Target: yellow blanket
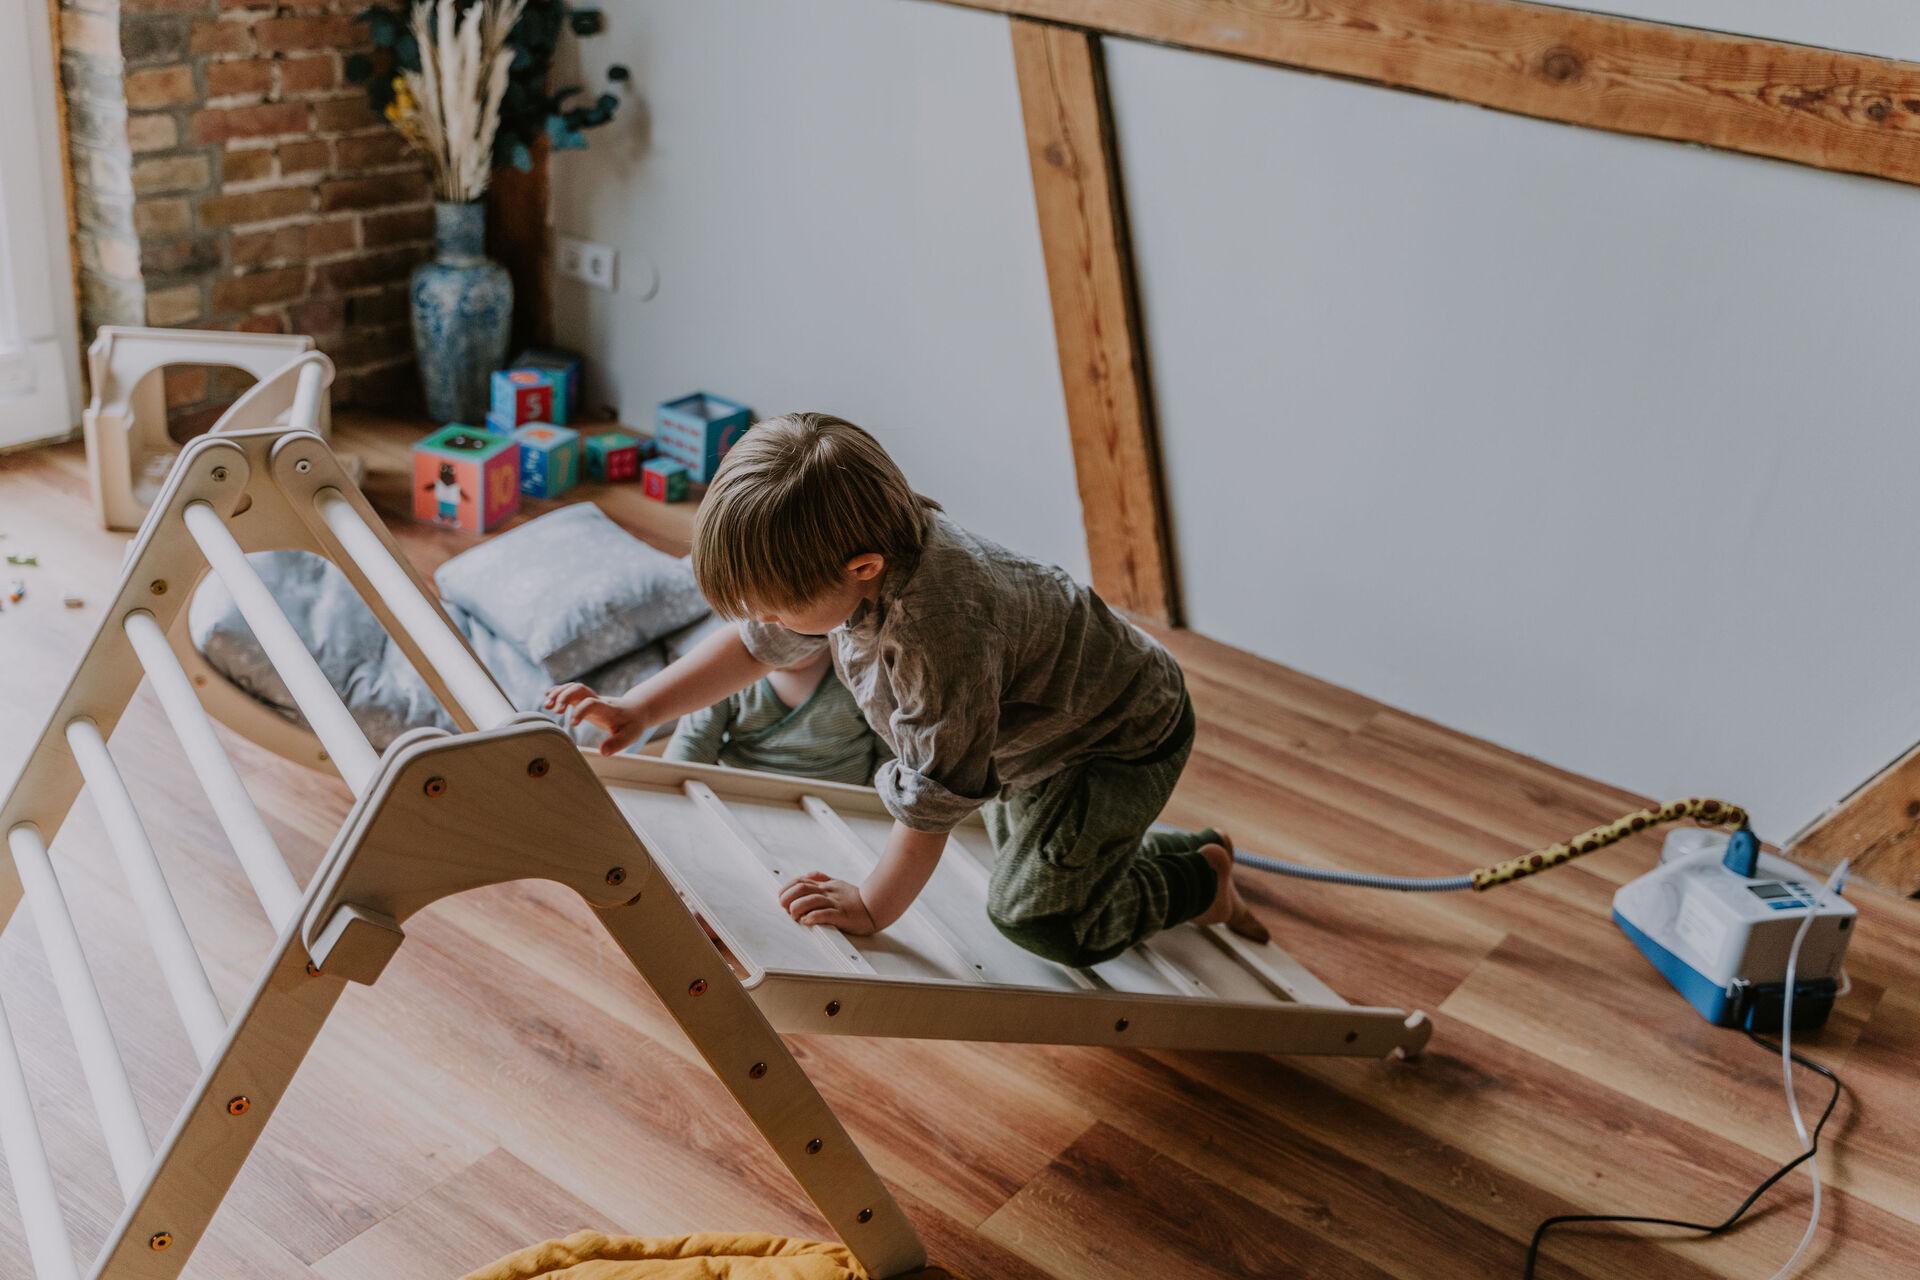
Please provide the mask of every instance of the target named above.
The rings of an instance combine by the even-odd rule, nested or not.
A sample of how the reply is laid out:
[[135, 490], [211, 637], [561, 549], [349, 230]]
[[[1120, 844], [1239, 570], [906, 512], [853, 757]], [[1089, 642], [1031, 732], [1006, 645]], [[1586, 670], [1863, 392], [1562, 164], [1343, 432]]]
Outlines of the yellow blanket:
[[[868, 1280], [844, 1246], [757, 1234], [702, 1233], [674, 1238], [619, 1237], [583, 1230], [568, 1237], [528, 1247], [470, 1274], [464, 1280]], [[960, 1280], [940, 1268], [928, 1268], [902, 1280]]]

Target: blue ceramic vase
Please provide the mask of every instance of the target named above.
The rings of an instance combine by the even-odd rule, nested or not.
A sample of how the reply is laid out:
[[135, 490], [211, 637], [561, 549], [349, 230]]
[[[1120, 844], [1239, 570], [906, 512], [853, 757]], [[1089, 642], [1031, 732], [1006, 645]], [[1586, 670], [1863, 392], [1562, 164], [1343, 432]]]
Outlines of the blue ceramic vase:
[[513, 299], [512, 283], [505, 268], [484, 256], [485, 204], [441, 202], [435, 204], [436, 252], [434, 259], [415, 268], [410, 279], [414, 340], [427, 411], [434, 422], [481, 424], [489, 408], [491, 374], [507, 360]]

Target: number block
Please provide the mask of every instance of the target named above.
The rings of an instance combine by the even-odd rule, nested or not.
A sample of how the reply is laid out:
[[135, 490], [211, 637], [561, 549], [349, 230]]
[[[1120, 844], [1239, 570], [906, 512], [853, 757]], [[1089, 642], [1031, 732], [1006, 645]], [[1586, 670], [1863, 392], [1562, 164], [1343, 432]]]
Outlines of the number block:
[[578, 482], [580, 446], [578, 433], [565, 427], [547, 423], [534, 423], [520, 428], [513, 434], [520, 447], [520, 490], [523, 495], [540, 498], [554, 498], [572, 488]]
[[413, 508], [415, 520], [477, 534], [485, 532], [517, 512], [520, 504], [520, 445], [512, 436], [493, 433], [459, 424], [449, 424], [413, 445]]

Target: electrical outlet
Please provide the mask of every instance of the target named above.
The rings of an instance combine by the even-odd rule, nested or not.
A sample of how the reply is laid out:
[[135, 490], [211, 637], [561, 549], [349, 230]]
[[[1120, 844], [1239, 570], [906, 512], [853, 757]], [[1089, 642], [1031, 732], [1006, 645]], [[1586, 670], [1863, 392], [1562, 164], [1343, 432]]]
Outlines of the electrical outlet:
[[556, 265], [559, 273], [610, 291], [615, 290], [618, 255], [614, 247], [565, 235], [557, 235], [556, 240]]

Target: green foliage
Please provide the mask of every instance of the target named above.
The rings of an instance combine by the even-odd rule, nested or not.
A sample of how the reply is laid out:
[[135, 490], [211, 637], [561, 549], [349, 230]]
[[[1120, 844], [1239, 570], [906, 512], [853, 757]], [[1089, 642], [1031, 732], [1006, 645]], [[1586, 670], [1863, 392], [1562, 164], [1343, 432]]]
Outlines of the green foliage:
[[[578, 85], [549, 89], [548, 76], [563, 26], [578, 37], [597, 34], [605, 27], [601, 12], [592, 8], [569, 10], [563, 0], [530, 0], [508, 37], [515, 52], [491, 156], [494, 167], [511, 166], [525, 173], [530, 167], [532, 144], [544, 132], [554, 149], [574, 149], [586, 146], [585, 130], [610, 122], [621, 103], [612, 92], [602, 92], [585, 105], [568, 105], [587, 91]], [[419, 47], [408, 28], [406, 6], [374, 4], [355, 17], [367, 29], [376, 48], [372, 54], [354, 54], [345, 60], [344, 71], [349, 82], [366, 84], [369, 104], [381, 116], [394, 98], [393, 80], [398, 70], [421, 70]], [[616, 65], [608, 68], [608, 79], [617, 84], [631, 80], [627, 67]], [[463, 0], [463, 9], [474, 0]]]

